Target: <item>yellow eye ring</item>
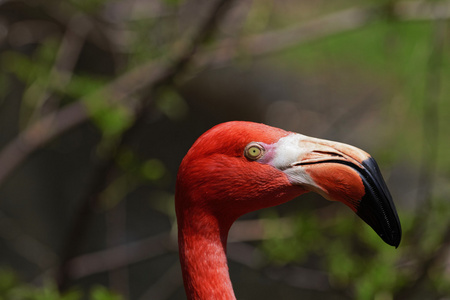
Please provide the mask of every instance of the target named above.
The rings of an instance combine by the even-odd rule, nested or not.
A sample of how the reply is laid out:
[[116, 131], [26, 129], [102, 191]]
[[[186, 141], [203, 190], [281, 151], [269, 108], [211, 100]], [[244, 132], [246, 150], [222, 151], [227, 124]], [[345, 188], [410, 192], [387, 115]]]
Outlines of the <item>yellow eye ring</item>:
[[245, 149], [244, 152], [245, 157], [246, 157], [251, 160], [256, 160], [260, 158], [264, 155], [265, 151], [264, 147], [257, 143], [253, 142], [249, 144], [248, 144]]

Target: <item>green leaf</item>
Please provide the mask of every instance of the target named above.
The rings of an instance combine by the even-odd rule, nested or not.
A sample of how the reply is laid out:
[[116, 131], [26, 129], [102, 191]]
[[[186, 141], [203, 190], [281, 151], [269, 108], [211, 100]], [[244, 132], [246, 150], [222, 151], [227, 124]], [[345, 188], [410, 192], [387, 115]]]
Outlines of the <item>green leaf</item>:
[[146, 179], [153, 181], [161, 179], [166, 173], [166, 168], [164, 164], [161, 160], [157, 159], [152, 159], [145, 161], [142, 167], [142, 173]]
[[73, 75], [71, 80], [65, 89], [65, 93], [71, 97], [75, 99], [83, 98], [87, 95], [91, 94], [100, 89], [107, 83], [107, 79], [95, 76], [83, 75]]
[[120, 295], [109, 290], [103, 286], [97, 286], [91, 289], [90, 297], [90, 300], [121, 300], [123, 299]]
[[84, 100], [85, 103], [95, 124], [99, 127], [106, 138], [109, 138], [117, 136], [127, 129], [132, 123], [134, 119], [134, 115], [128, 107], [118, 101], [114, 101], [113, 95], [110, 95], [98, 92], [91, 95]]
[[7, 294], [12, 288], [18, 284], [18, 279], [15, 273], [12, 271], [8, 269], [0, 269], [0, 298], [2, 294], [3, 295]]
[[185, 118], [188, 113], [188, 105], [180, 95], [173, 89], [164, 89], [159, 95], [156, 101], [156, 105], [158, 109], [162, 112], [169, 118], [173, 120], [181, 120]]

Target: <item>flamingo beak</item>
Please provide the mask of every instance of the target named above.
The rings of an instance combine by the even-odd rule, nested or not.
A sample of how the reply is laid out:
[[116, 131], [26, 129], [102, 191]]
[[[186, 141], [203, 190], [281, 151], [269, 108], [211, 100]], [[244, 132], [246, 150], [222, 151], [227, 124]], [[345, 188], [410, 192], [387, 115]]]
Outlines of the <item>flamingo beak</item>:
[[317, 192], [329, 200], [342, 202], [348, 206], [363, 220], [389, 245], [398, 247], [401, 239], [401, 225], [392, 198], [375, 160], [367, 153], [355, 147], [346, 144], [313, 138], [297, 134], [291, 134], [279, 140], [275, 148], [275, 152], [270, 163], [284, 172], [292, 184], [302, 186], [308, 190]]

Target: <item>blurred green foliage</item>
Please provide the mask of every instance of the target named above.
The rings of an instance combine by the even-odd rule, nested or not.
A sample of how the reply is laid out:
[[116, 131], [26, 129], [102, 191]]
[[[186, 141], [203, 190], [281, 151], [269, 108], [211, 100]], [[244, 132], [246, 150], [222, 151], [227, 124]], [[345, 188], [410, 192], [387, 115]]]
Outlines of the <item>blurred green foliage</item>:
[[103, 286], [99, 286], [99, 285], [92, 287], [88, 293], [83, 293], [82, 291], [75, 289], [61, 293], [52, 281], [47, 281], [41, 286], [34, 286], [28, 283], [23, 283], [13, 271], [0, 268], [0, 299], [3, 300], [79, 300], [83, 299], [98, 300], [122, 300], [123, 298], [119, 295], [109, 290]]
[[[303, 71], [315, 74], [329, 70], [338, 70], [345, 77], [347, 73], [362, 70], [374, 78], [378, 84], [383, 84], [383, 88], [392, 90], [391, 98], [385, 99], [384, 108], [390, 122], [385, 128], [394, 128], [398, 130], [386, 130], [385, 142], [389, 147], [379, 149], [382, 158], [381, 162], [396, 161], [406, 158], [419, 163], [423, 148], [416, 146], [411, 147], [423, 141], [419, 138], [423, 132], [424, 106], [426, 102], [431, 101], [428, 88], [430, 70], [430, 60], [433, 53], [433, 41], [436, 37], [436, 24], [429, 22], [400, 22], [392, 20], [380, 20], [360, 29], [332, 36], [285, 50], [279, 57], [283, 61], [290, 66], [294, 65]], [[445, 54], [439, 64], [435, 68], [440, 77], [439, 98], [435, 99], [439, 113], [439, 130], [437, 134], [448, 137], [450, 125], [450, 102], [445, 100], [450, 91], [450, 86], [445, 82], [450, 82], [450, 56]], [[450, 169], [450, 157], [444, 154], [450, 146], [450, 138], [439, 138], [439, 170], [445, 172]], [[444, 43], [444, 52], [448, 54], [448, 44]]]
[[184, 119], [188, 116], [189, 108], [185, 101], [179, 94], [176, 90], [167, 88], [165, 89], [161, 89], [155, 103], [157, 108], [162, 112], [170, 119], [174, 121], [179, 121]]
[[[432, 58], [437, 23], [426, 21], [404, 22], [380, 16], [379, 20], [356, 30], [330, 36], [286, 49], [266, 59], [306, 76], [319, 77], [332, 71], [351, 79], [355, 70], [376, 82], [373, 87], [385, 90], [387, 96], [382, 106], [387, 122], [379, 121], [383, 141], [374, 152], [381, 165], [390, 166], [396, 162], [407, 161], [412, 169], [419, 169], [422, 157], [423, 130], [425, 126], [425, 106], [428, 100], [430, 73], [437, 72], [440, 83], [436, 105], [438, 112], [437, 172], [450, 177], [450, 138], [450, 102], [446, 99], [450, 92], [450, 59], [448, 42], [444, 42], [442, 58], [437, 65], [433, 65]], [[340, 211], [331, 217], [307, 212], [282, 215], [275, 210], [266, 210], [259, 215], [266, 219], [264, 231], [267, 236], [260, 245], [267, 263], [285, 265], [306, 262], [317, 256], [323, 257], [317, 267], [327, 271], [331, 285], [338, 290], [349, 290], [355, 299], [392, 299], [397, 291], [414, 281], [417, 266], [435, 253], [442, 244], [442, 234], [449, 226], [450, 205], [447, 196], [446, 182], [442, 182], [431, 197], [425, 214], [418, 217], [418, 212], [405, 209], [399, 212], [405, 237], [397, 251], [385, 245], [375, 233], [355, 216]], [[33, 44], [33, 51], [9, 50], [0, 52], [0, 106], [12, 83], [11, 74], [23, 87], [23, 95], [20, 101], [20, 125], [24, 127], [44, 115], [41, 110], [51, 94], [58, 99], [50, 111], [80, 100], [89, 111], [92, 122], [99, 130], [102, 140], [97, 146], [97, 155], [105, 157], [136, 118], [128, 103], [116, 101], [114, 93], [100, 92], [118, 74], [101, 75], [85, 66], [64, 72], [54, 67], [62, 42], [61, 37], [56, 35]], [[184, 0], [165, 0], [155, 16], [143, 17], [139, 12], [133, 11], [129, 21], [124, 21], [126, 47], [113, 55], [118, 62], [115, 72], [125, 72], [148, 62], [166, 60], [180, 38], [180, 31], [191, 28], [177, 18]], [[175, 178], [166, 161], [156, 155], [144, 158], [131, 148], [121, 148], [114, 159], [122, 173], [102, 191], [101, 204], [105, 211], [113, 209], [142, 183], [157, 188], [152, 191], [148, 206], [165, 215], [174, 223], [174, 194], [168, 188]], [[117, 300], [122, 298], [104, 287], [95, 287], [86, 294], [77, 289], [60, 295], [52, 281], [38, 287], [22, 282], [12, 271], [0, 270], [0, 300], [76, 300], [88, 297], [94, 300]], [[277, 5], [272, 1], [254, 1], [236, 35], [250, 35], [283, 28], [297, 22], [297, 16], [302, 13], [300, 9], [287, 9], [286, 14], [274, 15]], [[189, 104], [180, 94], [176, 87], [169, 85], [157, 91], [153, 108], [171, 122], [186, 120], [191, 112]], [[426, 287], [441, 295], [450, 295], [450, 279], [445, 266], [433, 267], [428, 273], [432, 280]], [[101, 17], [102, 8], [112, 0], [70, 0], [71, 6], [94, 19]], [[349, 1], [332, 1], [315, 10], [305, 19], [309, 20], [340, 7], [350, 7], [356, 3]], [[236, 48], [242, 57], [252, 59], [252, 54]], [[360, 1], [373, 4], [386, 1]]]
[[[267, 256], [267, 260], [278, 264], [303, 263], [312, 257], [324, 257], [322, 266], [330, 275], [330, 283], [338, 290], [353, 291], [355, 299], [365, 300], [374, 299], [393, 299], [395, 293], [410, 282], [414, 280], [416, 275], [412, 273], [407, 261], [416, 256], [423, 258], [430, 257], [442, 244], [442, 233], [450, 224], [448, 219], [450, 206], [449, 201], [433, 201], [437, 206], [426, 219], [427, 224], [422, 224], [419, 228], [426, 231], [421, 234], [423, 241], [417, 246], [411, 247], [411, 239], [416, 236], [417, 227], [412, 227], [416, 216], [412, 213], [404, 212], [400, 215], [402, 221], [403, 241], [397, 250], [381, 242], [380, 237], [357, 217], [352, 215], [348, 212], [338, 212], [347, 207], [337, 209], [334, 217], [329, 217], [324, 220], [322, 216], [305, 212], [293, 213], [288, 216], [292, 231], [288, 234], [283, 234], [283, 224], [270, 221], [271, 226], [266, 228], [269, 238], [263, 240], [260, 247]], [[434, 270], [432, 274], [435, 283], [433, 287], [429, 287], [445, 296], [450, 290], [450, 276], [441, 270]], [[264, 218], [268, 217], [270, 213], [264, 212]]]

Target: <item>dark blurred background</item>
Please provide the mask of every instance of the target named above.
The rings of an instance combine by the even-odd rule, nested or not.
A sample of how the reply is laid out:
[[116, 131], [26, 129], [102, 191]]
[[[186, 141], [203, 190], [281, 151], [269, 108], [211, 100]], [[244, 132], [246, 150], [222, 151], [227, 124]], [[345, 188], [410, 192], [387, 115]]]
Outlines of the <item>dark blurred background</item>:
[[270, 0], [249, 1], [173, 0], [67, 0], [0, 0], [0, 299], [155, 299], [185, 299], [178, 259], [174, 205], [174, 189], [178, 164], [197, 137], [216, 124], [234, 119], [259, 122], [308, 135], [352, 144], [369, 152], [377, 159], [397, 206], [404, 234], [398, 250], [388, 246], [344, 205], [327, 201], [312, 193], [275, 208], [255, 212], [243, 217], [231, 228], [228, 253], [231, 277], [238, 299], [450, 299], [450, 155], [450, 102], [449, 1], [344, 0], [326, 1]]

